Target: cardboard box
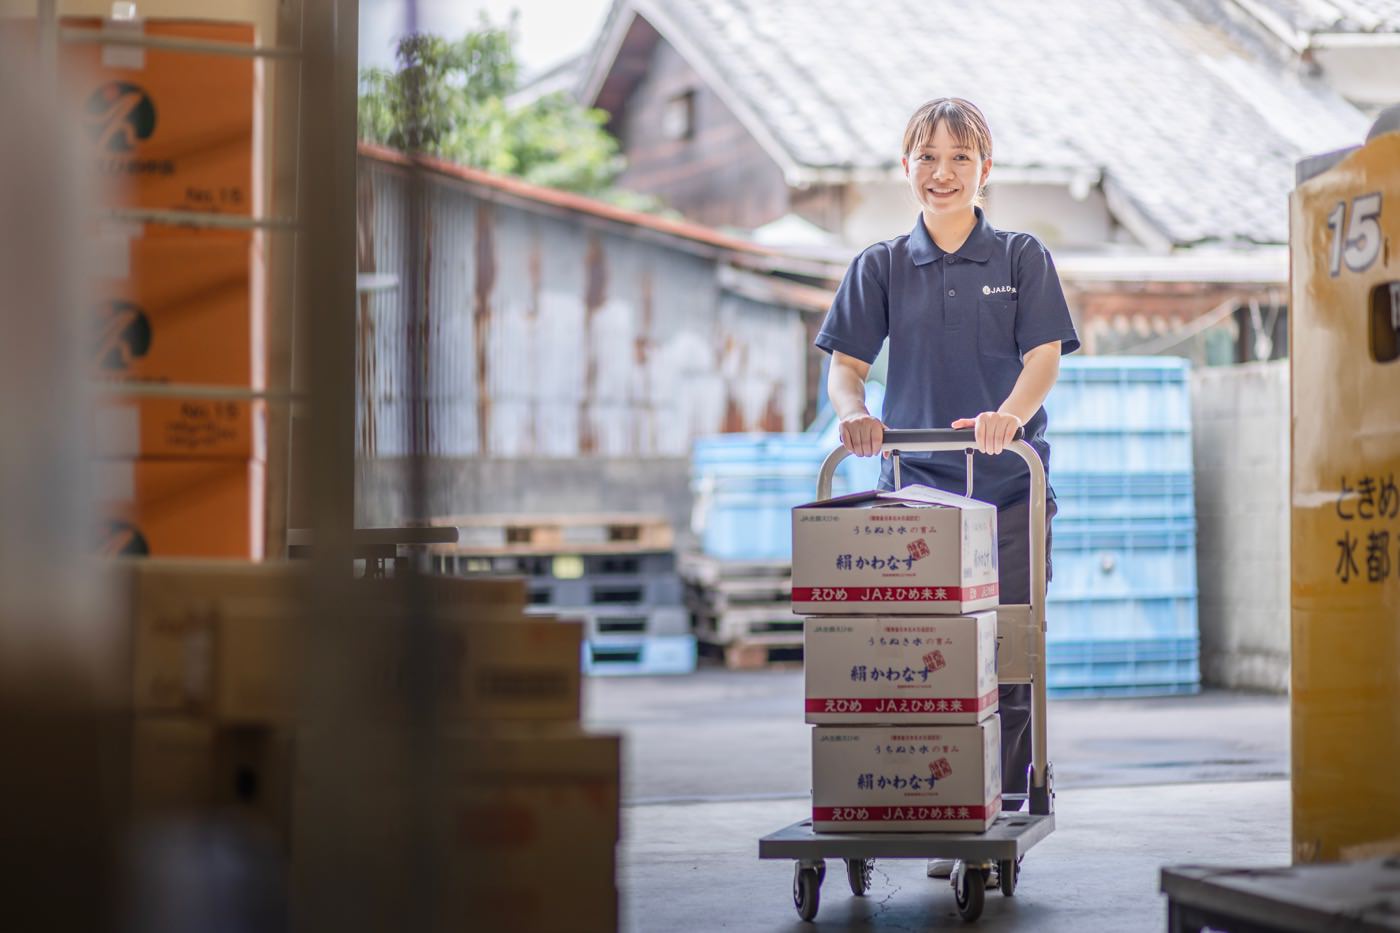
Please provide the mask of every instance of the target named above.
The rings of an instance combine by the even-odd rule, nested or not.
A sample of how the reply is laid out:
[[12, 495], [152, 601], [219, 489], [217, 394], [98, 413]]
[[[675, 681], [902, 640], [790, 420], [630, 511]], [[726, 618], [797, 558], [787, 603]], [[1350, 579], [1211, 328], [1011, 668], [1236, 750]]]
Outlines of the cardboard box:
[[818, 726], [813, 728], [813, 829], [818, 832], [984, 831], [994, 822], [1001, 807], [1000, 720], [994, 716], [969, 726]]
[[130, 809], [137, 820], [169, 816], [187, 818], [194, 816], [244, 817], [286, 843], [290, 838], [290, 810], [294, 759], [290, 734], [270, 729], [225, 728], [204, 722], [175, 718], [139, 718], [132, 724]]
[[[130, 564], [133, 625], [133, 706], [141, 714], [185, 714], [224, 723], [262, 724], [288, 720], [295, 712], [296, 639], [301, 637], [307, 565], [295, 562], [262, 564], [216, 561], [143, 561]], [[440, 625], [445, 644], [438, 660], [440, 714], [448, 721], [478, 720], [576, 722], [580, 716], [582, 624], [521, 615], [525, 597], [524, 579], [424, 579], [440, 603]], [[400, 608], [389, 601], [389, 590], [378, 582], [358, 581], [367, 618], [345, 621], [347, 636], [358, 638], [388, 699], [404, 688]]]
[[116, 238], [104, 246], [104, 274], [99, 279], [93, 315], [92, 370], [97, 379], [259, 387], [264, 383], [264, 341], [261, 302], [254, 302], [251, 249], [248, 238], [150, 237]]
[[444, 699], [444, 714], [450, 718], [505, 720], [578, 721], [581, 715], [581, 656], [585, 631], [581, 622], [537, 617], [511, 621], [475, 622], [450, 626], [448, 636], [456, 655], [452, 669], [459, 672]]
[[[614, 854], [620, 833], [619, 795], [621, 746], [619, 736], [587, 734], [576, 727], [509, 727], [448, 734], [433, 751], [441, 770], [426, 773], [401, 736], [358, 730], [355, 742], [374, 773], [355, 772], [361, 787], [353, 816], [358, 839], [385, 863], [378, 891], [389, 892], [382, 902], [371, 904], [367, 928], [399, 929], [402, 925], [401, 891], [424, 891], [421, 875], [416, 888], [406, 881], [414, 867], [405, 856], [422, 851], [406, 834], [405, 812], [425, 812], [438, 832], [428, 841], [441, 847], [433, 852], [436, 912], [440, 928], [525, 933], [616, 933], [619, 924]], [[318, 787], [312, 774], [299, 777], [296, 831], [315, 833], [317, 821], [344, 817], [323, 804], [336, 788]], [[299, 837], [293, 848], [306, 851]], [[325, 778], [340, 784], [337, 774]]]
[[[579, 731], [528, 731], [511, 729], [494, 735], [461, 740], [458, 770], [448, 784], [457, 790], [452, 825], [457, 828], [456, 851], [469, 857], [455, 861], [445, 885], [446, 914], [458, 921], [443, 924], [447, 928], [521, 931], [525, 933], [614, 933], [618, 926], [618, 898], [615, 876], [615, 848], [620, 835], [619, 800], [621, 742], [618, 736], [585, 734]], [[567, 853], [571, 871], [559, 872], [560, 853]]]
[[261, 559], [264, 548], [264, 465], [259, 461], [138, 459], [94, 461], [94, 486], [104, 526], [100, 552], [106, 555]]
[[996, 607], [998, 598], [996, 507], [925, 486], [907, 486], [897, 492], [865, 492], [793, 508], [792, 609], [799, 614], [966, 614]]
[[990, 611], [965, 617], [883, 617], [853, 616], [808, 618], [804, 625], [804, 665], [806, 688], [806, 722], [815, 724], [974, 723], [995, 713], [998, 707], [997, 649], [997, 613]]
[[[164, 210], [184, 210], [250, 216], [255, 203], [254, 151], [257, 122], [256, 98], [261, 66], [252, 58], [82, 43], [63, 43], [61, 63], [67, 79], [76, 84], [93, 166], [118, 206]], [[253, 45], [253, 24], [209, 21], [147, 20], [129, 24], [108, 24], [90, 18], [64, 18], [64, 28], [136, 31], [152, 36]], [[246, 235], [203, 229], [198, 235], [209, 237]], [[188, 236], [191, 231], [165, 228], [171, 234]]]
[[128, 459], [196, 458], [201, 459], [264, 460], [266, 456], [266, 409], [264, 403], [253, 401], [221, 401], [148, 397], [144, 398], [112, 398], [101, 401], [93, 410], [95, 453], [99, 458]]
[[223, 722], [266, 723], [285, 717], [292, 703], [289, 632], [296, 622], [301, 593], [309, 568], [301, 564], [228, 561], [148, 561], [131, 561], [126, 568], [131, 603], [133, 656], [133, 708], [140, 714], [183, 714], [208, 717]]

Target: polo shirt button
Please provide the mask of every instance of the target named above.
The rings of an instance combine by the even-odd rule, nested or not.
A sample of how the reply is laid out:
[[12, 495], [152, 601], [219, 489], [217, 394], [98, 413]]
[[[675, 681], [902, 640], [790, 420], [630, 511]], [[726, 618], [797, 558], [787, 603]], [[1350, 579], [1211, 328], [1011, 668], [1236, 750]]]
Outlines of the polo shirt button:
[[956, 290], [954, 289], [949, 289], [948, 292], [948, 296], [953, 298], [956, 294]]

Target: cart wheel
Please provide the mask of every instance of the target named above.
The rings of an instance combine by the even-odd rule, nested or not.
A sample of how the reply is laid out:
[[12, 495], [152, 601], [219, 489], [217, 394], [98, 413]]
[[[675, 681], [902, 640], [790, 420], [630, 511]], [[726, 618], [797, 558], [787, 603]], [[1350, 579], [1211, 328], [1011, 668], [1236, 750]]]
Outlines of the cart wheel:
[[802, 920], [809, 921], [814, 919], [818, 911], [820, 882], [817, 870], [803, 867], [798, 863], [795, 867], [793, 890], [794, 905]]
[[960, 915], [968, 922], [973, 922], [979, 918], [984, 907], [986, 877], [985, 873], [979, 869], [964, 867], [955, 886], [955, 898]]
[[1001, 893], [1007, 897], [1013, 896], [1018, 881], [1019, 867], [1019, 859], [1001, 860], [998, 866]]
[[846, 859], [848, 879], [852, 893], [856, 896], [864, 896], [870, 888], [872, 879], [873, 859]]
[[818, 886], [823, 885], [826, 875], [826, 864], [825, 860], [822, 860], [817, 863], [817, 882]]

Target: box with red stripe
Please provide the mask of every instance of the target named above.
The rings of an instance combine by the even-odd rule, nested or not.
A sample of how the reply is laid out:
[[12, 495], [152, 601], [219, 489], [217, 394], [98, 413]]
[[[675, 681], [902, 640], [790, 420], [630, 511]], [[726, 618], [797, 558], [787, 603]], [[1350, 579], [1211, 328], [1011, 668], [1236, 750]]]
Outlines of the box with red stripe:
[[806, 722], [814, 724], [972, 724], [994, 714], [998, 707], [998, 681], [996, 665], [997, 613], [989, 611], [966, 616], [848, 616], [807, 618], [804, 625], [804, 665], [806, 688]]
[[813, 829], [817, 832], [983, 832], [991, 825], [1001, 808], [1000, 729], [998, 717], [993, 716], [972, 725], [926, 726], [816, 726], [813, 733]]
[[924, 486], [907, 486], [896, 492], [866, 492], [803, 505], [793, 509], [792, 610], [803, 615], [897, 614], [962, 615], [994, 607], [999, 603], [995, 506]]

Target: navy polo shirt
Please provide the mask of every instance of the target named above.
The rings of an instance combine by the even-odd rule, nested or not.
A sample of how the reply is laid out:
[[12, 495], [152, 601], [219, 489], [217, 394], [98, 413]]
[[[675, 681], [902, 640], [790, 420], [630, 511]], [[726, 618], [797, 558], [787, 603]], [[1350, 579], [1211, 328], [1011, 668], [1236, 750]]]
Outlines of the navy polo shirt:
[[[1023, 368], [1023, 354], [1047, 342], [1061, 342], [1063, 354], [1080, 345], [1050, 253], [1033, 235], [996, 230], [987, 222], [981, 209], [976, 207], [977, 225], [956, 253], [946, 253], [933, 240], [919, 216], [911, 233], [867, 247], [851, 264], [814, 343], [826, 352], [838, 351], [869, 363], [874, 361], [885, 339], [889, 338], [888, 373], [882, 420], [890, 428], [948, 428], [954, 420], [998, 409], [1011, 392]], [[973, 497], [1004, 507], [1027, 499], [1029, 492], [1028, 469], [1016, 454], [975, 455]], [[965, 490], [965, 457], [960, 453], [903, 455], [901, 481], [926, 483], [960, 494]], [[1025, 425], [1025, 435], [1049, 470], [1049, 446], [1045, 439], [1046, 413], [1042, 407]], [[891, 462], [883, 464], [881, 487], [891, 488]]]

